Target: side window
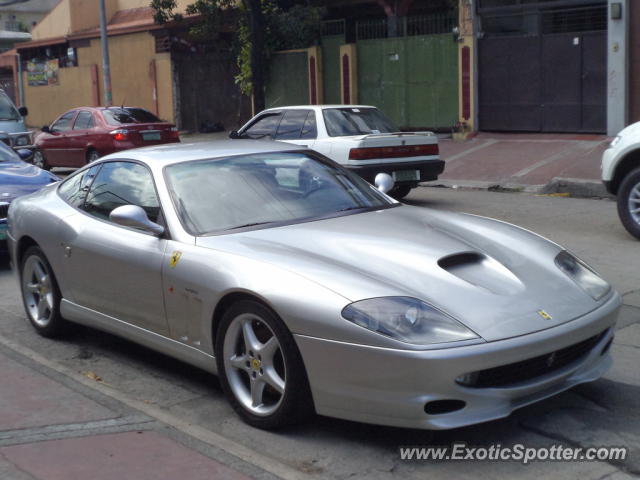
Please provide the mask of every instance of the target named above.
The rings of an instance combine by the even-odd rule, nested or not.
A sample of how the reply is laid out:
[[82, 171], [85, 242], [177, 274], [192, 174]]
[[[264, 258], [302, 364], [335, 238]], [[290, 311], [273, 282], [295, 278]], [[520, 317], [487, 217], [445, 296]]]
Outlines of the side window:
[[266, 138], [268, 137], [275, 138], [276, 130], [283, 114], [277, 113], [279, 114], [268, 114], [261, 117], [242, 133], [250, 138], [255, 139]]
[[86, 199], [84, 208], [87, 213], [104, 220], [109, 220], [109, 214], [116, 208], [123, 205], [136, 205], [143, 208], [151, 221], [157, 222], [160, 212], [159, 203], [154, 186], [152, 175], [148, 169], [141, 165], [130, 162], [109, 162], [104, 164], [93, 182]]
[[51, 130], [58, 132], [65, 132], [71, 129], [73, 119], [77, 112], [73, 111], [74, 112], [69, 112], [65, 114], [61, 117], [52, 125]]
[[280, 140], [291, 139], [300, 139], [302, 130], [309, 113], [309, 110], [286, 110], [278, 128], [277, 133], [275, 138]]
[[77, 174], [65, 180], [58, 188], [58, 192], [61, 197], [71, 205], [77, 208], [82, 208], [88, 191], [91, 185], [93, 180], [100, 169], [101, 165], [96, 165]]
[[76, 130], [84, 130], [92, 128], [94, 127], [92, 113], [87, 111], [81, 111], [78, 115], [75, 121], [73, 129]]
[[309, 111], [308, 115], [302, 129], [301, 134], [301, 139], [316, 139], [317, 137], [316, 115], [316, 111]]

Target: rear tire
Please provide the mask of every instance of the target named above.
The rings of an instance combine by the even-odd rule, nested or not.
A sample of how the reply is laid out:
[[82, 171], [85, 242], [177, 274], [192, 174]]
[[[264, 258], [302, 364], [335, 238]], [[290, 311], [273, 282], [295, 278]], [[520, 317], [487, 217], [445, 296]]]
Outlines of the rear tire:
[[61, 294], [53, 271], [46, 257], [40, 248], [36, 246], [28, 247], [20, 263], [20, 284], [24, 308], [28, 318], [38, 334], [45, 337], [57, 337], [63, 334], [67, 326], [67, 322], [60, 316], [60, 308]]
[[34, 153], [32, 161], [33, 165], [34, 165], [44, 170], [50, 170], [51, 168], [48, 164], [42, 150], [38, 149]]
[[400, 185], [393, 188], [389, 193], [389, 195], [393, 198], [397, 200], [401, 200], [407, 196], [409, 194], [413, 187], [404, 185]]
[[617, 206], [620, 219], [623, 225], [628, 232], [636, 238], [640, 239], [640, 168], [636, 168], [627, 175], [623, 180], [617, 194]]

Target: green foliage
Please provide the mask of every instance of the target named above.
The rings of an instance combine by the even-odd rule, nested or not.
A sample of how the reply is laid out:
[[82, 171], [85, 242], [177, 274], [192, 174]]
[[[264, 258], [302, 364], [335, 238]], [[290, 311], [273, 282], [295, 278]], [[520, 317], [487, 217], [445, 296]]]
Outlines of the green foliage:
[[[198, 41], [214, 42], [218, 40], [225, 24], [233, 24], [235, 29], [234, 41], [237, 63], [239, 71], [235, 78], [242, 93], [250, 96], [253, 90], [250, 58], [251, 54], [251, 34], [249, 26], [249, 13], [245, 3], [232, 0], [196, 0], [186, 8], [187, 15], [198, 15], [201, 20], [190, 27], [190, 34]], [[317, 43], [320, 35], [321, 21], [326, 9], [308, 3], [296, 4], [288, 8], [281, 7], [276, 0], [261, 0], [262, 11], [265, 25], [263, 52], [266, 61], [277, 50], [305, 48]], [[154, 18], [157, 23], [166, 23], [170, 21], [183, 21], [183, 16], [175, 12], [177, 5], [175, 0], [151, 0], [151, 7], [155, 10]]]

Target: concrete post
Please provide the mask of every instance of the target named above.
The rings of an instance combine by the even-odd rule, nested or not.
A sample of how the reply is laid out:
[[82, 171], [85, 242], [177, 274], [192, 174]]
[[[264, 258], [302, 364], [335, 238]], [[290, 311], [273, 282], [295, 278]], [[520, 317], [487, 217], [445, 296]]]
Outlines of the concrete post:
[[628, 54], [627, 50], [629, 29], [629, 0], [608, 0], [608, 8], [607, 71], [607, 132], [608, 136], [614, 136], [627, 125], [628, 119]]

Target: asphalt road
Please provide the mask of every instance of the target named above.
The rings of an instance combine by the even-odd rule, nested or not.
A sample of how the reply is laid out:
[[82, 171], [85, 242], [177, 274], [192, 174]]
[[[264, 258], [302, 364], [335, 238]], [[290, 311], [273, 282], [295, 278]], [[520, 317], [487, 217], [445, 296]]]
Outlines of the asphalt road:
[[[165, 421], [202, 427], [217, 439], [217, 446], [231, 455], [243, 456], [233, 445], [242, 445], [276, 467], [282, 466], [308, 478], [498, 479], [613, 479], [640, 478], [640, 286], [640, 243], [632, 239], [619, 224], [614, 203], [608, 200], [560, 198], [522, 194], [430, 188], [419, 188], [408, 197], [407, 203], [424, 207], [473, 213], [503, 219], [537, 232], [565, 246], [592, 265], [624, 295], [624, 305], [613, 350], [615, 366], [604, 378], [518, 411], [507, 419], [447, 432], [429, 432], [373, 426], [318, 417], [306, 425], [278, 432], [264, 432], [247, 427], [236, 417], [224, 399], [216, 378], [194, 368], [112, 336], [80, 327], [65, 341], [52, 341], [38, 337], [27, 323], [19, 300], [17, 284], [5, 260], [0, 267], [0, 339], [26, 351], [36, 352], [30, 359], [44, 358], [85, 382], [89, 371], [101, 379], [101, 393], [147, 406]], [[627, 460], [615, 462], [540, 462], [525, 466], [515, 462], [406, 462], [399, 459], [398, 446], [446, 445], [453, 442], [462, 442], [478, 446], [523, 444], [532, 447], [550, 446], [558, 443], [568, 446], [616, 445], [630, 448]]]

